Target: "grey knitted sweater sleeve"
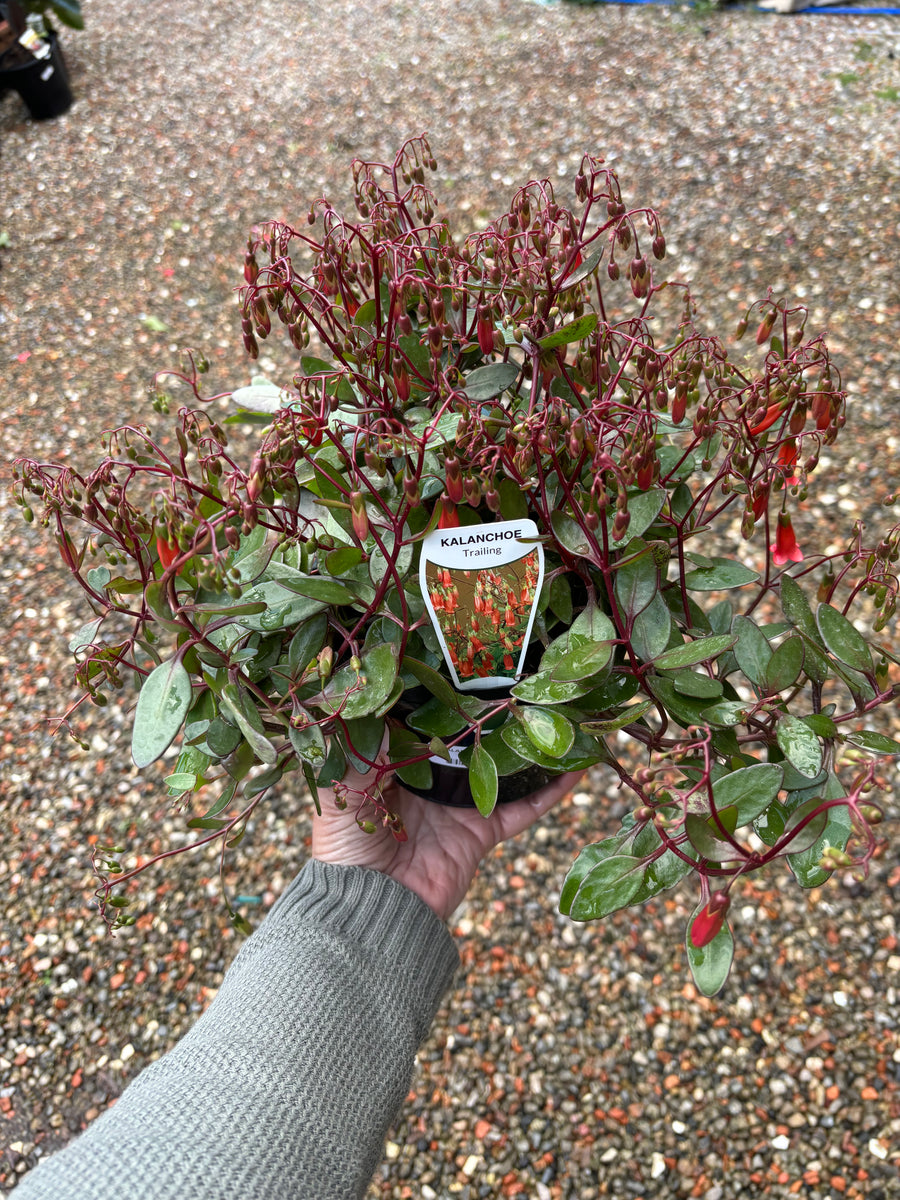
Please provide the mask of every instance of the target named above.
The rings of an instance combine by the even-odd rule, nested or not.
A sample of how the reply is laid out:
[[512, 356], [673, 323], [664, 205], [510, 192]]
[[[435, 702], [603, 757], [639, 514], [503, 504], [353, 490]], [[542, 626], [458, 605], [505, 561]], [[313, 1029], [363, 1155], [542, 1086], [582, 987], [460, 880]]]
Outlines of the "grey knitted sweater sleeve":
[[458, 965], [458, 953], [444, 924], [417, 896], [385, 875], [364, 868], [336, 866], [310, 860], [241, 949], [208, 1010], [168, 1055], [147, 1067], [82, 1136], [30, 1172], [13, 1192], [18, 1200], [349, 1200], [363, 1195], [382, 1154], [385, 1135], [408, 1091], [415, 1054]]

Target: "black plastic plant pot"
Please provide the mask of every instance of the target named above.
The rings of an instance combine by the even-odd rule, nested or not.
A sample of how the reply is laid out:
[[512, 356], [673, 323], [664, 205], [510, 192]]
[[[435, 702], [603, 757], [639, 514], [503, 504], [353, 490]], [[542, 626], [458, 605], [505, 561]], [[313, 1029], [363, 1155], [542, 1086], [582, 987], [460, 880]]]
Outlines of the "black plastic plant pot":
[[[469, 784], [469, 772], [465, 765], [448, 763], [435, 756], [430, 761], [432, 780], [430, 788], [420, 787], [401, 782], [404, 789], [432, 802], [459, 808], [476, 808]], [[558, 774], [541, 766], [532, 764], [510, 775], [499, 776], [497, 803], [513, 802], [533, 794]], [[423, 686], [407, 690], [393, 709], [394, 714], [404, 719], [429, 699], [430, 694]], [[507, 689], [485, 689], [477, 694], [481, 699], [495, 699], [508, 695]]]
[[5, 88], [14, 89], [19, 93], [33, 119], [42, 120], [54, 118], [66, 112], [72, 104], [74, 99], [69, 82], [68, 74], [57, 34], [52, 30], [47, 35], [50, 47], [50, 56], [0, 69], [0, 92]]
[[[468, 771], [465, 767], [432, 760], [432, 786], [426, 790], [403, 783], [404, 789], [432, 802], [459, 808], [476, 808], [468, 782]], [[527, 797], [541, 788], [554, 777], [553, 773], [538, 765], [532, 765], [509, 776], [501, 776], [498, 782], [498, 803], [512, 802]]]

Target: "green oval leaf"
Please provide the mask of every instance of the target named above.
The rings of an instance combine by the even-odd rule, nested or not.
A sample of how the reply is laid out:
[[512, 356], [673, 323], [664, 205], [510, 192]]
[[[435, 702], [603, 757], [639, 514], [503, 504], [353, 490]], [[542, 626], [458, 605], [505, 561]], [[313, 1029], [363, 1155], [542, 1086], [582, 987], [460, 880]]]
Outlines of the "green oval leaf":
[[581, 728], [584, 732], [596, 736], [601, 736], [622, 729], [638, 720], [646, 712], [655, 705], [653, 700], [646, 700], [631, 706], [611, 717], [603, 719], [592, 719], [581, 723]]
[[472, 371], [465, 377], [464, 386], [465, 395], [471, 400], [481, 402], [490, 400], [498, 396], [514, 384], [521, 370], [515, 363], [509, 361], [488, 364]]
[[701, 638], [664, 652], [655, 659], [653, 665], [659, 670], [665, 670], [683, 668], [713, 659], [736, 644], [737, 638], [733, 633]]
[[300, 759], [315, 766], [320, 766], [324, 764], [327, 752], [324, 736], [319, 725], [312, 723], [308, 724], [301, 728], [296, 728], [292, 722], [288, 730], [289, 739], [292, 747]]
[[828, 604], [820, 603], [816, 611], [816, 621], [817, 627], [827, 648], [838, 660], [854, 670], [867, 674], [873, 674], [874, 665], [868, 645], [860, 633], [844, 615]]
[[734, 560], [722, 558], [713, 558], [710, 565], [695, 568], [684, 575], [684, 583], [689, 590], [706, 591], [726, 590], [743, 586], [749, 583], [758, 581], [759, 573]]
[[823, 833], [828, 821], [829, 809], [818, 811], [822, 803], [822, 796], [814, 796], [803, 803], [792, 812], [785, 823], [782, 839], [790, 839], [786, 845], [792, 854], [802, 852], [816, 843]]
[[206, 743], [209, 749], [220, 759], [225, 758], [235, 750], [241, 741], [241, 731], [234, 725], [224, 720], [219, 716], [211, 721], [206, 733]]
[[845, 733], [846, 740], [850, 743], [872, 753], [882, 755], [900, 755], [900, 743], [875, 731], [863, 729]]
[[321, 693], [309, 699], [308, 703], [333, 715], [339, 715], [346, 721], [376, 713], [392, 693], [397, 674], [397, 660], [395, 656], [395, 647], [387, 643], [380, 643], [363, 653], [359, 672], [349, 666], [338, 669]]
[[602, 244], [593, 249], [584, 258], [581, 264], [567, 275], [558, 278], [556, 282], [558, 291], [563, 292], [572, 288], [590, 276], [597, 268], [602, 259], [606, 246]]
[[647, 608], [659, 590], [659, 570], [651, 553], [647, 551], [622, 565], [616, 570], [615, 590], [617, 599], [626, 616], [631, 619]]
[[459, 732], [467, 726], [468, 722], [463, 715], [449, 708], [436, 697], [432, 697], [406, 718], [406, 724], [411, 728], [429, 737], [445, 738]]
[[732, 649], [739, 668], [751, 682], [762, 688], [772, 653], [768, 640], [753, 620], [742, 615], [736, 615], [732, 624], [732, 632], [737, 634], [737, 641]]
[[558, 758], [545, 753], [538, 749], [519, 722], [515, 721], [503, 726], [500, 731], [502, 739], [513, 752], [524, 760], [557, 772], [581, 770], [602, 761], [609, 761], [609, 753], [604, 744], [599, 742], [578, 730], [571, 748], [564, 757]]
[[[687, 813], [685, 819], [685, 830], [691, 844], [703, 858], [716, 862], [724, 862], [745, 859], [748, 855], [740, 848], [736, 848], [716, 825], [713, 817], [695, 813]], [[736, 827], [738, 814], [735, 806], [719, 810], [718, 817], [725, 829], [731, 834]]]
[[576, 921], [584, 921], [600, 919], [628, 905], [641, 883], [643, 875], [641, 859], [625, 855], [617, 855], [593, 867], [584, 877], [571, 904], [569, 915]]
[[566, 651], [553, 666], [551, 674], [554, 681], [569, 683], [588, 679], [597, 674], [605, 667], [612, 655], [612, 642], [603, 641], [598, 643], [586, 642]]
[[514, 697], [528, 703], [543, 704], [552, 704], [567, 703], [582, 696], [591, 690], [592, 680], [561, 681], [555, 679], [550, 671], [543, 671], [522, 680], [512, 688], [511, 693]]
[[736, 828], [749, 823], [762, 813], [777, 795], [783, 784], [783, 768], [776, 763], [759, 763], [730, 772], [713, 782], [713, 796], [717, 809], [733, 806], [737, 811]]
[[776, 738], [779, 747], [789, 762], [804, 776], [811, 779], [818, 775], [822, 766], [822, 748], [818, 737], [802, 720], [790, 714], [780, 714], [776, 727]]
[[271, 562], [266, 573], [267, 577], [275, 580], [291, 592], [330, 604], [347, 604], [353, 600], [353, 595], [347, 587], [336, 580], [319, 576], [310, 576], [281, 563]]
[[179, 795], [187, 791], [193, 791], [197, 786], [197, 775], [186, 772], [175, 772], [165, 778], [164, 782], [169, 790], [170, 795]]
[[631, 645], [639, 660], [646, 662], [651, 661], [664, 652], [669, 643], [672, 629], [672, 619], [670, 611], [661, 593], [657, 592], [647, 607], [634, 618], [631, 634]]
[[581, 849], [566, 876], [559, 899], [559, 911], [565, 915], [570, 915], [572, 903], [583, 880], [594, 867], [616, 855], [629, 834], [629, 830], [621, 830], [619, 833], [600, 842], [591, 844]]
[[459, 708], [460, 697], [450, 683], [432, 667], [406, 655], [403, 660], [403, 666], [442, 703], [453, 710]]
[[575, 734], [574, 726], [565, 717], [551, 709], [530, 705], [516, 710], [516, 714], [530, 740], [539, 751], [551, 758], [562, 758], [573, 745]]
[[132, 736], [132, 756], [135, 764], [140, 770], [156, 761], [168, 748], [181, 728], [190, 707], [192, 694], [190, 678], [179, 657], [174, 658], [157, 666], [144, 681], [137, 701]]
[[236, 684], [226, 684], [222, 689], [220, 695], [220, 703], [232, 723], [237, 726], [258, 760], [267, 765], [273, 765], [277, 759], [277, 753], [273, 744], [265, 735], [261, 716], [253, 699]]
[[476, 744], [473, 748], [469, 770], [469, 783], [475, 805], [483, 817], [489, 817], [496, 804], [498, 792], [498, 771], [497, 766], [490, 754], [481, 744]]
[[767, 695], [773, 695], [792, 687], [800, 676], [805, 656], [803, 639], [798, 636], [790, 636], [774, 650], [764, 673], [764, 686]]
[[678, 673], [673, 680], [675, 689], [679, 694], [696, 698], [714, 700], [723, 695], [723, 685], [721, 681], [704, 674], [685, 670]]
[[551, 513], [551, 527], [554, 535], [561, 546], [570, 553], [578, 557], [585, 557], [589, 555], [591, 550], [590, 541], [586, 532], [573, 518], [557, 508]]
[[589, 335], [596, 327], [598, 323], [598, 314], [593, 312], [589, 312], [538, 340], [539, 347], [545, 351], [559, 347], [581, 339]]

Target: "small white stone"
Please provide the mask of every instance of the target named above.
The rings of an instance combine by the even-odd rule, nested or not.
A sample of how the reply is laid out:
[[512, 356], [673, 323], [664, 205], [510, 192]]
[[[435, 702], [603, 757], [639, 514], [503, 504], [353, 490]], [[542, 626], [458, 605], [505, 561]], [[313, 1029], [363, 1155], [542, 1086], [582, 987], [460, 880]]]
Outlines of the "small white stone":
[[667, 1168], [664, 1156], [659, 1151], [654, 1151], [651, 1157], [651, 1163], [650, 1172], [652, 1178], [658, 1178], [666, 1172]]
[[784, 1135], [779, 1135], [773, 1138], [771, 1143], [774, 1149], [785, 1150], [789, 1148], [790, 1144], [790, 1139]]
[[832, 996], [833, 1003], [840, 1007], [848, 1007], [849, 999], [847, 993], [842, 991], [835, 991]]
[[618, 1156], [618, 1150], [614, 1147], [609, 1147], [601, 1156], [600, 1161], [604, 1163], [612, 1162]]
[[679, 1136], [686, 1132], [686, 1127], [681, 1121], [673, 1121], [671, 1125], [671, 1130]]
[[479, 1155], [469, 1155], [465, 1161], [462, 1168], [462, 1173], [467, 1177], [471, 1177], [477, 1169], [481, 1160]]
[[397, 1142], [388, 1141], [385, 1146], [385, 1155], [389, 1160], [393, 1160], [399, 1157], [401, 1147]]
[[869, 1151], [876, 1157], [882, 1160], [886, 1159], [888, 1152], [887, 1148], [878, 1138], [872, 1138], [868, 1144]]

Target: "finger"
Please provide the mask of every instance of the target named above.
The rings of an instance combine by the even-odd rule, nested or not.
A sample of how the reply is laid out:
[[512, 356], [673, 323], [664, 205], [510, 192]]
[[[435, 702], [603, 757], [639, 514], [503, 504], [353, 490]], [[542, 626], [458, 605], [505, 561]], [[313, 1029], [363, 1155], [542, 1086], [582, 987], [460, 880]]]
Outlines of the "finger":
[[504, 804], [496, 808], [490, 819], [495, 825], [496, 840], [499, 842], [515, 836], [530, 826], [544, 815], [564, 796], [569, 793], [583, 776], [584, 772], [579, 771], [564, 774], [551, 781], [544, 787], [532, 795], [521, 800]]

